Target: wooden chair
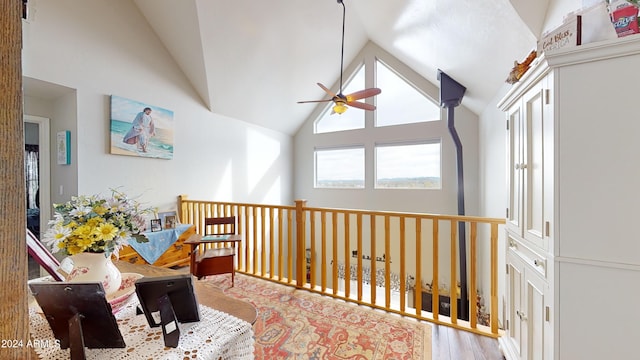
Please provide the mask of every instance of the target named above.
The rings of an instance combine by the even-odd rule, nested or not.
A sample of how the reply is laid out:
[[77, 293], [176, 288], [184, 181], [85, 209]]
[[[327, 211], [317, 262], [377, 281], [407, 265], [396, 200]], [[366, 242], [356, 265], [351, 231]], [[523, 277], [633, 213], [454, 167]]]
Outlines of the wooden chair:
[[[190, 257], [191, 263], [191, 273], [199, 279], [205, 276], [231, 273], [232, 287], [234, 286], [235, 265], [234, 260], [236, 249], [235, 244], [241, 239], [236, 233], [236, 216], [228, 217], [205, 218], [205, 224], [203, 233], [204, 237], [198, 236], [193, 237], [186, 241], [185, 244], [191, 244], [192, 248]], [[207, 236], [219, 236], [222, 238], [216, 239], [207, 239]]]

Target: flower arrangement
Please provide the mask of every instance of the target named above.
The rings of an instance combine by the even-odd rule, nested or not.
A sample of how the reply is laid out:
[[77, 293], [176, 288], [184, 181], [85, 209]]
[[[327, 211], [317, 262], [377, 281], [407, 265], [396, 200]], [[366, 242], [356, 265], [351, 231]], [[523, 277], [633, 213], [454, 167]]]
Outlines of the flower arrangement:
[[133, 237], [139, 242], [149, 242], [140, 232], [144, 230], [145, 222], [145, 214], [149, 213], [151, 209], [141, 209], [140, 204], [120, 192], [112, 190], [112, 197], [106, 198], [97, 195], [72, 197], [68, 203], [54, 205], [55, 214], [53, 220], [49, 221], [49, 228], [44, 235], [43, 241], [51, 248], [54, 253], [61, 250], [68, 255], [73, 255], [85, 252], [103, 253], [108, 256], [113, 253], [117, 258], [120, 248], [128, 244], [128, 240]]

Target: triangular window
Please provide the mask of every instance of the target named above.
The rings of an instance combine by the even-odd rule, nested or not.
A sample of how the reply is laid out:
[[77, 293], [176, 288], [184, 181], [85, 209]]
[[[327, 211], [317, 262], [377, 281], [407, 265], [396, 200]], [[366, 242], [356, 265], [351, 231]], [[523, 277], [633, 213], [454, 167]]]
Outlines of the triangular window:
[[440, 108], [432, 101], [385, 64], [378, 60], [376, 64], [377, 87], [383, 89], [382, 93], [376, 97], [376, 126], [378, 127], [440, 120]]
[[[324, 133], [349, 130], [358, 129], [363, 129], [365, 126], [365, 116], [364, 111], [357, 109], [350, 109], [342, 114], [332, 114], [333, 102], [329, 102], [321, 117], [315, 122], [315, 133]], [[347, 81], [343, 89], [343, 94], [349, 94], [361, 90], [365, 88], [365, 67], [362, 65], [351, 79]]]

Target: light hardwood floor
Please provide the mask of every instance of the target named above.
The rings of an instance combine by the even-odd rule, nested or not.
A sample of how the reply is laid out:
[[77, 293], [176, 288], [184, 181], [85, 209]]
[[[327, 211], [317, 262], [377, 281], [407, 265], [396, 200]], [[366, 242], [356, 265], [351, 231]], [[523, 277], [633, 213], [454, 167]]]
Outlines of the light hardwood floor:
[[432, 334], [432, 360], [503, 360], [504, 358], [499, 348], [498, 341], [492, 338], [475, 334], [441, 325], [433, 325]]

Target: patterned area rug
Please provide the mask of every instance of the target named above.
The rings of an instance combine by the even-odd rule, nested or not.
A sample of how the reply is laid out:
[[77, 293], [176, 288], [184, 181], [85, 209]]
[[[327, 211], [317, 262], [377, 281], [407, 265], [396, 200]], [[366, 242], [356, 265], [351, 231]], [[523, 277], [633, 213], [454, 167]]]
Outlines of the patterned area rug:
[[419, 359], [431, 359], [431, 325], [389, 314], [380, 311], [305, 291], [236, 273], [235, 285], [232, 289], [229, 275], [210, 276], [206, 279], [223, 290], [227, 295], [250, 302], [258, 309], [258, 318], [254, 325], [255, 339], [255, 359]]

